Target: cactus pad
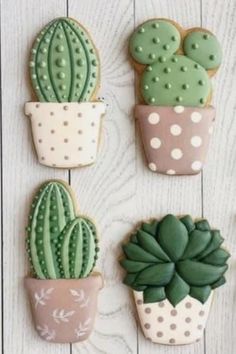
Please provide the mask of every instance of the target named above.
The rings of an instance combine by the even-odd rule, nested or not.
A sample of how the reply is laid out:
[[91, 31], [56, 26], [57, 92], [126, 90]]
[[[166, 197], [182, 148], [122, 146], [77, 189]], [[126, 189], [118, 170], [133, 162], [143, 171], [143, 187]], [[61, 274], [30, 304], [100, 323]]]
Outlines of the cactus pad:
[[[140, 81], [141, 89], [141, 93], [146, 103], [150, 105], [167, 106], [175, 106], [180, 104], [184, 106], [204, 107], [209, 101], [211, 91], [211, 87], [208, 70], [218, 68], [220, 64], [222, 55], [220, 46], [215, 36], [210, 33], [203, 30], [194, 29], [187, 32], [182, 31], [178, 25], [168, 20], [160, 19], [154, 19], [146, 22], [137, 28], [131, 37], [129, 46], [131, 55], [136, 62], [147, 66], [142, 72]], [[182, 42], [184, 43], [182, 48]]]
[[36, 39], [31, 51], [30, 66], [30, 72], [32, 84], [38, 99], [43, 102], [75, 102], [88, 101], [93, 95], [99, 82], [99, 58], [95, 47], [91, 39], [85, 29], [74, 20], [67, 18], [59, 18], [48, 24], [40, 33]]
[[141, 80], [141, 92], [144, 99], [148, 104], [153, 105], [165, 106], [168, 105], [174, 106], [180, 104], [184, 106], [204, 106], [207, 98], [210, 92], [210, 83], [206, 71], [198, 64], [187, 57], [180, 55], [174, 55], [165, 62], [163, 63], [160, 62], [147, 66]]
[[29, 226], [27, 227], [28, 235], [26, 245], [32, 270], [37, 277], [42, 279], [73, 278], [77, 278], [86, 277], [92, 270], [96, 262], [98, 249], [97, 244], [97, 234], [96, 229], [92, 222], [84, 217], [76, 217], [74, 203], [69, 191], [65, 184], [58, 181], [50, 181], [42, 186], [36, 194], [33, 201], [29, 218]]
[[183, 47], [185, 55], [197, 62], [203, 67], [208, 70], [211, 69], [216, 69], [221, 63], [222, 57], [222, 53], [220, 45], [217, 39], [213, 34], [201, 31], [193, 31], [188, 34], [185, 39]]

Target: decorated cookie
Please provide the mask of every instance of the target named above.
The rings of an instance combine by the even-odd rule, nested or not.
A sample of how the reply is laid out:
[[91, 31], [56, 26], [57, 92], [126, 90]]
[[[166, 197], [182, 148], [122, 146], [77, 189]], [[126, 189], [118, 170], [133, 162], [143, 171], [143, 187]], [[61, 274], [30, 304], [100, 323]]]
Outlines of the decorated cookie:
[[132, 234], [129, 241], [123, 247], [125, 258], [121, 260], [121, 264], [127, 273], [124, 279], [124, 283], [133, 289], [136, 306], [144, 335], [154, 343], [178, 345], [191, 343], [201, 338], [205, 327], [213, 296], [214, 290], [225, 283], [224, 275], [228, 267], [226, 263], [229, 257], [229, 253], [221, 247], [223, 240], [219, 231], [212, 229], [206, 219], [194, 222], [190, 216], [178, 218], [173, 215], [168, 215], [159, 221], [145, 222]]
[[[163, 19], [152, 19], [139, 26], [131, 36], [129, 48], [131, 56], [140, 75], [140, 93], [145, 105], [136, 105], [135, 115], [141, 126], [141, 132], [150, 170], [166, 174], [171, 170], [175, 174], [194, 174], [200, 171], [205, 160], [209, 138], [209, 125], [213, 122], [215, 114], [213, 106], [209, 106], [212, 93], [210, 78], [217, 70], [222, 60], [222, 54], [220, 44], [214, 35], [206, 30], [197, 28], [188, 30], [184, 30], [177, 24], [172, 21]], [[196, 114], [201, 114], [201, 119], [193, 121], [190, 117]], [[199, 168], [193, 170], [191, 166], [197, 160]], [[149, 136], [156, 141], [155, 145], [150, 143]], [[197, 144], [191, 144], [191, 138], [197, 140]], [[193, 154], [188, 151], [195, 147]], [[190, 129], [192, 134], [189, 142], [189, 133]], [[172, 155], [172, 150], [180, 152]], [[196, 126], [201, 120], [201, 127]], [[178, 125], [178, 130], [172, 127]], [[199, 129], [201, 136], [197, 135]]]
[[34, 142], [40, 163], [52, 167], [66, 168], [83, 166], [91, 164], [95, 161], [98, 147], [101, 124], [101, 118], [105, 113], [105, 106], [103, 102], [96, 101], [96, 92], [99, 86], [100, 78], [100, 64], [97, 51], [87, 31], [78, 23], [74, 20], [69, 18], [58, 18], [49, 23], [38, 35], [32, 48], [29, 65], [32, 85], [36, 96], [39, 102], [28, 102], [25, 106], [25, 112], [31, 121]]
[[91, 273], [96, 262], [99, 249], [98, 244], [97, 230], [92, 220], [85, 216], [77, 215], [76, 207], [68, 185], [60, 181], [49, 181], [41, 186], [35, 195], [31, 207], [27, 232], [26, 246], [31, 268], [31, 275], [24, 280], [29, 296], [36, 330], [41, 337], [47, 341], [59, 343], [69, 343], [82, 341], [88, 338], [92, 330], [96, 313], [98, 291], [102, 288], [103, 281], [100, 273]]

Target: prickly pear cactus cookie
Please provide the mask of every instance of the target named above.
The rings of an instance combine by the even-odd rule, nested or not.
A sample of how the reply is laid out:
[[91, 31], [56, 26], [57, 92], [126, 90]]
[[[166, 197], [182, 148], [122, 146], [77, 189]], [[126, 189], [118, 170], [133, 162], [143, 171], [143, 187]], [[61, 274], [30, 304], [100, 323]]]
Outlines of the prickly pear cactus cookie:
[[96, 227], [91, 219], [77, 214], [75, 204], [69, 186], [60, 181], [49, 181], [41, 186], [36, 193], [32, 203], [27, 230], [26, 246], [31, 268], [31, 276], [25, 279], [25, 285], [29, 295], [36, 330], [41, 337], [47, 341], [59, 343], [68, 343], [82, 341], [88, 338], [92, 330], [96, 313], [98, 292], [101, 288], [103, 283], [101, 274], [92, 272], [96, 262], [98, 251], [98, 240]]
[[225, 283], [224, 275], [228, 267], [226, 263], [229, 257], [229, 253], [221, 247], [223, 240], [219, 231], [211, 228], [207, 220], [201, 220], [196, 222], [189, 216], [178, 218], [173, 215], [168, 215], [160, 220], [154, 220], [150, 222], [144, 222], [131, 236], [129, 241], [123, 247], [125, 257], [121, 260], [121, 264], [127, 273], [124, 279], [124, 283], [133, 289], [135, 302], [142, 329], [145, 336], [155, 343], [174, 345], [188, 344], [200, 339], [205, 328], [215, 289]]
[[212, 92], [210, 77], [217, 71], [222, 59], [221, 47], [215, 36], [207, 30], [196, 28], [184, 30], [177, 24], [172, 21], [163, 19], [152, 19], [139, 26], [131, 36], [129, 48], [134, 64], [140, 75], [140, 93], [145, 104], [137, 105], [135, 109], [135, 116], [139, 122], [145, 151], [148, 161], [149, 168], [153, 171], [171, 175], [182, 174], [196, 174], [201, 170], [207, 151], [215, 113], [214, 109], [210, 104]]
[[99, 140], [101, 124], [101, 118], [105, 112], [105, 106], [103, 102], [96, 101], [96, 94], [100, 81], [100, 64], [97, 51], [86, 29], [73, 19], [67, 18], [58, 18], [49, 23], [38, 35], [32, 47], [29, 64], [32, 86], [39, 102], [28, 102], [25, 106], [25, 114], [30, 117], [34, 142], [40, 163], [52, 167], [59, 167], [64, 168], [85, 166], [95, 162]]

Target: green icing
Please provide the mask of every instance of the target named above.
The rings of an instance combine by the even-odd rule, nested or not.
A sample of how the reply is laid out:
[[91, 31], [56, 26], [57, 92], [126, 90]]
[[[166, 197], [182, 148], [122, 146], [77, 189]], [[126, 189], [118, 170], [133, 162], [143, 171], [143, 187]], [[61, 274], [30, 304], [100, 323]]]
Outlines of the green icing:
[[218, 230], [211, 230], [209, 223], [205, 220], [194, 222], [190, 216], [186, 216], [179, 219], [172, 215], [167, 215], [162, 220], [149, 223], [143, 223], [137, 231], [130, 238], [129, 242], [123, 246], [125, 257], [120, 263], [127, 273], [124, 279], [125, 284], [138, 291], [143, 291], [144, 301], [146, 303], [156, 302], [168, 299], [173, 306], [175, 306], [188, 295], [189, 295], [203, 303], [206, 302], [212, 290], [224, 284], [225, 280], [224, 275], [228, 267], [226, 263], [229, 257], [229, 253], [220, 246], [223, 240]]
[[188, 34], [185, 39], [183, 45], [184, 53], [190, 58], [197, 62], [203, 67], [207, 70], [212, 69], [216, 69], [221, 64], [222, 58], [222, 52], [221, 47], [217, 39], [213, 34], [202, 31], [193, 31]]
[[220, 46], [214, 35], [201, 31], [195, 31], [188, 34], [184, 41], [184, 54], [180, 55], [176, 53], [181, 49], [181, 36], [178, 28], [169, 21], [154, 19], [144, 23], [135, 30], [131, 37], [129, 46], [131, 55], [135, 61], [146, 66], [146, 68], [141, 75], [140, 86], [141, 84], [141, 93], [146, 103], [150, 105], [165, 106], [174, 106], [178, 105], [202, 107], [206, 105], [211, 89], [210, 81], [206, 70], [217, 68], [220, 64], [222, 55]]
[[33, 274], [41, 279], [76, 278], [80, 278], [88, 276], [95, 264], [99, 248], [97, 246], [97, 234], [96, 229], [92, 222], [84, 217], [76, 217], [75, 208], [71, 194], [65, 184], [58, 181], [51, 181], [41, 186], [35, 196], [31, 208], [29, 219], [29, 224], [27, 228], [28, 234], [26, 242], [26, 246]]
[[211, 87], [209, 78], [204, 68], [189, 58], [182, 55], [173, 55], [164, 62], [157, 62], [147, 67], [142, 76], [141, 81], [141, 92], [145, 102], [151, 105], [168, 106], [174, 106], [180, 104], [184, 106], [204, 106], [209, 95]]
[[32, 84], [38, 99], [43, 102], [75, 102], [88, 101], [93, 94], [97, 86], [99, 77], [99, 60], [96, 49], [88, 34], [84, 28], [74, 20], [67, 18], [59, 18], [51, 22], [41, 31], [32, 47], [30, 62], [30, 72]]
[[131, 37], [130, 42], [130, 52], [132, 56], [138, 63], [145, 64], [151, 64], [162, 58], [168, 58], [177, 51], [180, 45], [181, 38], [179, 32], [175, 26], [169, 22], [162, 20], [149, 20], [137, 28]]

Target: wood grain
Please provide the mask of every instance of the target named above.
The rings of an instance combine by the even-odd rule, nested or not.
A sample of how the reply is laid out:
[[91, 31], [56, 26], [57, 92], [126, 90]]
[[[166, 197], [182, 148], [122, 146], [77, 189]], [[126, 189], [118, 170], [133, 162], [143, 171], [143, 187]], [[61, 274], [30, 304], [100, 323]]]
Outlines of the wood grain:
[[[236, 0], [119, 0], [52, 0], [48, 1], [40, 0], [2, 0], [1, 9], [2, 144], [2, 226], [3, 254], [2, 263], [3, 287], [1, 293], [3, 301], [3, 348], [5, 354], [117, 354], [162, 354], [234, 354], [236, 343], [236, 321], [234, 309], [236, 305], [236, 249], [234, 239], [236, 220], [236, 154], [235, 150], [236, 132], [235, 108], [236, 28], [235, 24]], [[184, 27], [204, 26], [218, 35], [224, 49], [224, 62], [214, 81], [214, 102], [217, 108], [217, 118], [207, 163], [202, 175], [189, 177], [169, 177], [152, 173], [146, 167], [138, 129], [135, 125], [132, 112], [135, 102], [135, 82], [134, 71], [128, 60], [127, 47], [128, 39], [135, 26], [152, 17], [168, 17], [178, 22]], [[217, 292], [205, 336], [202, 341], [191, 346], [181, 347], [158, 346], [145, 339], [138, 326], [132, 295], [122, 283], [123, 273], [118, 262], [121, 251], [121, 245], [127, 233], [141, 220], [162, 216], [170, 212], [178, 214], [189, 213], [196, 217], [203, 215], [207, 217], [213, 226], [221, 228], [232, 257], [227, 285]], [[28, 269], [24, 249], [24, 230], [31, 197], [38, 184], [49, 178], [60, 178], [70, 182], [77, 196], [81, 212], [92, 217], [98, 225], [100, 233], [100, 257], [97, 267], [105, 277], [105, 287], [99, 294], [98, 313], [94, 331], [89, 340], [83, 343], [69, 346], [48, 344], [40, 339], [34, 330], [28, 303], [23, 286], [23, 279]], [[103, 125], [103, 135], [97, 162], [93, 167], [68, 171], [55, 170], [39, 165], [32, 145], [31, 130], [23, 111], [23, 104], [32, 97], [27, 79], [27, 61], [30, 47], [35, 35], [47, 22], [57, 16], [72, 16], [88, 28], [100, 53], [102, 68], [102, 80], [99, 96], [103, 97], [108, 106]]]

